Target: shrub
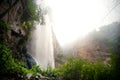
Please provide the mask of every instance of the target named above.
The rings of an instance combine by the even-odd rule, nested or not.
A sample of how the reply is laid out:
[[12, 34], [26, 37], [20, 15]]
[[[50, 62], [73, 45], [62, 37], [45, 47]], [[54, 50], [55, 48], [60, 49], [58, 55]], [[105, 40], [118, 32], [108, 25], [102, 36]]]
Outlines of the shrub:
[[25, 75], [30, 72], [29, 71], [29, 70], [23, 67], [24, 66], [20, 63], [22, 62], [16, 63], [15, 61], [10, 52], [10, 51], [5, 45], [1, 44], [0, 45], [0, 75], [8, 75], [8, 76], [20, 74]]
[[38, 20], [39, 16], [38, 18], [37, 7], [37, 6], [35, 2], [35, 0], [26, 0], [27, 8], [27, 9], [29, 13], [27, 14], [29, 14], [31, 19], [36, 20]]
[[111, 69], [109, 65], [106, 65], [100, 62], [98, 62], [94, 63], [86, 60], [84, 60], [78, 57], [77, 58], [75, 57], [76, 58], [71, 58], [58, 70], [60, 73], [56, 75], [63, 78], [63, 80], [111, 80], [111, 76], [110, 78], [111, 73]]

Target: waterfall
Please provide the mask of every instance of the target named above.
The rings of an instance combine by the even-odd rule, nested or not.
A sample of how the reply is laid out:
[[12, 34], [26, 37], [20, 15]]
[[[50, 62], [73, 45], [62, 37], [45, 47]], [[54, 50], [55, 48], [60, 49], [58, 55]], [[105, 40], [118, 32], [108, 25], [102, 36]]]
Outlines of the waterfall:
[[54, 67], [54, 55], [53, 50], [52, 35], [52, 28], [51, 23], [49, 17], [49, 15], [45, 15], [45, 20], [46, 24], [44, 25], [37, 24], [39, 25], [37, 25], [35, 30], [32, 32], [31, 37], [29, 43], [29, 52], [31, 56], [35, 59], [38, 65], [41, 65], [39, 66], [45, 69], [49, 66], [48, 65], [52, 67], [53, 69]]

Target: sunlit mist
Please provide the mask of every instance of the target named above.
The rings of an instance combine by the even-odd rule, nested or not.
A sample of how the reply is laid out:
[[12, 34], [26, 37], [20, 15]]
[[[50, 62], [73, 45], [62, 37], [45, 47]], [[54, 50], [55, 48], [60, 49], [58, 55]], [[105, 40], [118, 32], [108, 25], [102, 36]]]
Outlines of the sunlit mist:
[[[106, 0], [46, 0], [46, 4], [51, 8], [52, 12], [52, 17], [53, 25], [52, 23], [54, 31], [59, 43], [60, 43], [61, 46], [65, 46], [64, 45], [69, 43], [75, 40], [80, 37], [82, 38], [83, 37], [87, 34], [94, 29], [100, 30], [97, 28], [102, 25], [104, 24], [102, 23], [101, 22], [105, 16], [109, 11], [106, 6], [107, 5], [105, 1]], [[108, 21], [104, 22], [104, 23], [108, 23], [106, 22]]]

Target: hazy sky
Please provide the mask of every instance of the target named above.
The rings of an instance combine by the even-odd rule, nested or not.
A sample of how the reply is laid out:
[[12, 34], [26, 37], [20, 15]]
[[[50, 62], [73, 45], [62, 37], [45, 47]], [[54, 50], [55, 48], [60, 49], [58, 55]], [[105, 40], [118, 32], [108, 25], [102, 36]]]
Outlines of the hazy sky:
[[[46, 0], [46, 5], [50, 7], [51, 8], [52, 16], [53, 23], [52, 24], [53, 28], [59, 43], [60, 43], [61, 47], [62, 46], [75, 40], [80, 37], [84, 37], [84, 35], [85, 35], [89, 32], [96, 28], [97, 28], [102, 25], [111, 23], [112, 22], [117, 21], [119, 20], [120, 6], [119, 4], [117, 7], [114, 6], [120, 3], [119, 2], [119, 0]], [[109, 12], [109, 16], [108, 14]]]

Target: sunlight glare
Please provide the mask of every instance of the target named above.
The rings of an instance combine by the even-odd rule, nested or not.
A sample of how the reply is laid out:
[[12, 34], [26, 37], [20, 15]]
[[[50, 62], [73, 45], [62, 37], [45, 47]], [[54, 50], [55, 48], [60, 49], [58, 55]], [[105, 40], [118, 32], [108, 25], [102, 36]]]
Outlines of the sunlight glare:
[[100, 0], [46, 0], [47, 4], [49, 5], [52, 10], [53, 26], [54, 32], [61, 46], [65, 46], [64, 45], [73, 41], [79, 38], [79, 37], [83, 37], [98, 26], [95, 25], [98, 25], [101, 20], [105, 16], [106, 10], [106, 8], [104, 6], [102, 1]]

